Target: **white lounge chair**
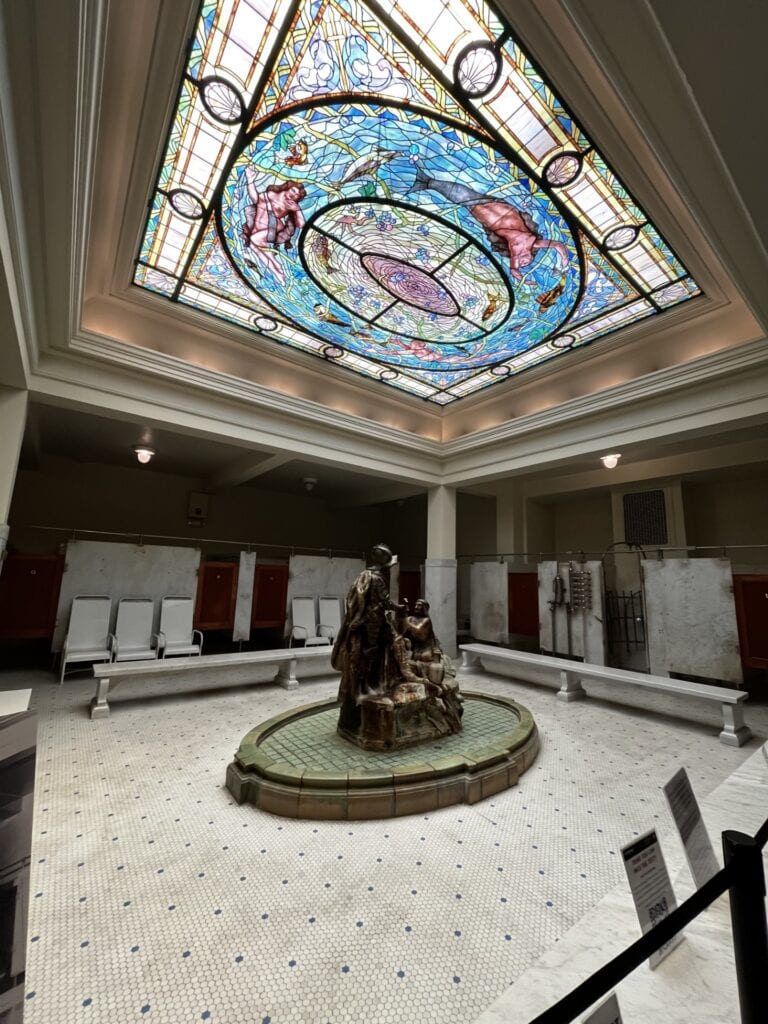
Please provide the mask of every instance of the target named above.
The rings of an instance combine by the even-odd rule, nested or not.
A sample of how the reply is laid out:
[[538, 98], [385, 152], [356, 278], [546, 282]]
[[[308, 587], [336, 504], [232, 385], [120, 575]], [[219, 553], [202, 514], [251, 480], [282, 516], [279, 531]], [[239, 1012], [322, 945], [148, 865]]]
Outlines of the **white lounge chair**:
[[319, 599], [318, 603], [319, 607], [319, 617], [320, 623], [318, 627], [318, 634], [329, 637], [329, 642], [333, 643], [341, 627], [341, 600], [336, 597], [325, 597]]
[[63, 681], [67, 663], [86, 662], [111, 662], [113, 655], [114, 636], [109, 632], [112, 599], [107, 596], [75, 596], [72, 601], [67, 632], [61, 654], [60, 685]]
[[193, 602], [191, 598], [173, 597], [163, 597], [161, 604], [160, 621], [157, 641], [160, 657], [202, 655], [203, 635], [199, 630], [193, 630]]
[[304, 640], [306, 646], [328, 645], [330, 641], [328, 635], [318, 635], [317, 619], [315, 613], [315, 598], [292, 598], [292, 627], [288, 645], [293, 646], [293, 640]]
[[158, 648], [152, 645], [153, 635], [152, 631], [154, 612], [154, 601], [149, 598], [124, 598], [119, 601], [115, 631], [114, 662], [157, 659]]

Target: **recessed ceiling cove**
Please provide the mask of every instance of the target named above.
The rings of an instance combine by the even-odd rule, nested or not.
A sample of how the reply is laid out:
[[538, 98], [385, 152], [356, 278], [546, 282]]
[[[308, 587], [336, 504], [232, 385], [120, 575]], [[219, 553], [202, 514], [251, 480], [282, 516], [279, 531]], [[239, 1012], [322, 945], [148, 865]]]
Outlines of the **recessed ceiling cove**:
[[136, 264], [134, 283], [168, 298], [443, 406], [701, 293], [698, 287], [491, 5], [475, 0], [363, 3], [354, 0], [203, 0]]

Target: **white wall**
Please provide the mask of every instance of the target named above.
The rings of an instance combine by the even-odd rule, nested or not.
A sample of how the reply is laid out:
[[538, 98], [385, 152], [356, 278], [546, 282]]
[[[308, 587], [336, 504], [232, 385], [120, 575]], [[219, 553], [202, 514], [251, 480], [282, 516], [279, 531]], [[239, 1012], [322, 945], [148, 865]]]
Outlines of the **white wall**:
[[558, 502], [552, 506], [555, 546], [558, 553], [582, 550], [592, 554], [602, 554], [613, 541], [613, 531], [611, 509], [611, 498], [609, 493], [592, 494], [586, 492], [567, 500]]
[[[695, 546], [718, 545], [749, 545], [768, 544], [768, 469], [726, 479], [684, 481], [683, 486], [683, 498], [688, 543]], [[728, 555], [735, 565], [768, 564], [768, 548], [756, 548], [729, 551]], [[717, 556], [720, 552], [702, 552], [710, 556]]]
[[128, 543], [75, 540], [68, 543], [52, 645], [52, 651], [60, 651], [66, 634], [73, 596], [108, 595], [112, 600], [110, 630], [114, 631], [118, 602], [123, 597], [151, 598], [154, 602], [153, 633], [158, 631], [161, 599], [166, 596], [189, 597], [194, 605], [197, 589], [200, 552], [197, 548], [160, 545], [140, 546]]

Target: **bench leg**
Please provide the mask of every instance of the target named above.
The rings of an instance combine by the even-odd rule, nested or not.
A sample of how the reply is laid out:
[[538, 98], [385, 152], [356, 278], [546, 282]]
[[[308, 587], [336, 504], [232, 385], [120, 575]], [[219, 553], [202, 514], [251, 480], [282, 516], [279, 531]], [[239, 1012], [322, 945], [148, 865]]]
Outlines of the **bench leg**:
[[569, 702], [585, 698], [587, 694], [582, 685], [580, 678], [576, 675], [563, 669], [560, 673], [560, 680], [561, 686], [556, 695], [559, 700]]
[[740, 747], [751, 738], [752, 732], [745, 724], [743, 707], [739, 705], [722, 704], [723, 724], [723, 729], [719, 735], [720, 741], [727, 745]]
[[109, 690], [110, 682], [109, 678], [100, 678], [97, 683], [96, 693], [91, 702], [90, 709], [91, 707], [90, 715], [91, 719], [105, 718], [109, 716], [110, 710], [107, 698]]
[[460, 667], [460, 671], [464, 672], [465, 671], [481, 668], [480, 656], [475, 653], [467, 651], [462, 651], [462, 661]]
[[296, 659], [293, 658], [287, 661], [282, 662], [276, 675], [274, 681], [284, 688], [289, 689], [297, 688], [299, 684], [296, 675]]

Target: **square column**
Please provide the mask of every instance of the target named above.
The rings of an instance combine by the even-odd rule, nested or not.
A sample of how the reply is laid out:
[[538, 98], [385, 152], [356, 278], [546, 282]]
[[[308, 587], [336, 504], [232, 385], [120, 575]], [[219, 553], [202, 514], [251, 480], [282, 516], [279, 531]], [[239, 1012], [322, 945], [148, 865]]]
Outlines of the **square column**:
[[456, 657], [457, 601], [456, 518], [456, 488], [440, 485], [428, 491], [427, 556], [424, 567], [424, 578], [425, 598], [430, 606], [430, 613], [435, 633], [448, 657]]
[[424, 564], [425, 597], [430, 607], [429, 613], [435, 633], [445, 653], [452, 658], [457, 657], [457, 588], [456, 584], [457, 570], [457, 563], [455, 559], [435, 559], [427, 558]]

